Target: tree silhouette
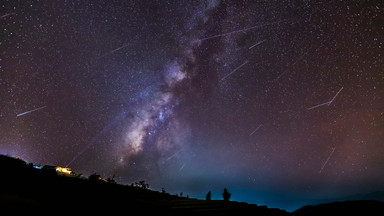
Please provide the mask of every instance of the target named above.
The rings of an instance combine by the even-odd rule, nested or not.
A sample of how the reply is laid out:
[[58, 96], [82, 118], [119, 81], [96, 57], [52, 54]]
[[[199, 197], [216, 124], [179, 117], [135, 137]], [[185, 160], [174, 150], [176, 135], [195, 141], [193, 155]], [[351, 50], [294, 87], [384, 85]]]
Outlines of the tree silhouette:
[[149, 184], [145, 183], [145, 181], [143, 180], [139, 182], [141, 188], [144, 189], [148, 189], [149, 188]]
[[211, 191], [209, 191], [206, 196], [206, 200], [211, 200]]
[[231, 192], [230, 194], [226, 188], [224, 188], [223, 197], [224, 201], [229, 201], [229, 200], [231, 196]]

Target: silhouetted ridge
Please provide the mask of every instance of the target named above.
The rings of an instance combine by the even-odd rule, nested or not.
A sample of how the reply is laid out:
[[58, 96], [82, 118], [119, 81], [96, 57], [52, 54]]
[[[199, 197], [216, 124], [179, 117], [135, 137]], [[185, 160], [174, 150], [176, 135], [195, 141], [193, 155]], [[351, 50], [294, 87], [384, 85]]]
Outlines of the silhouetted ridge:
[[[271, 209], [264, 206], [259, 206], [252, 204], [219, 200], [213, 200], [211, 201], [192, 199], [169, 194], [164, 191], [160, 192], [150, 190], [145, 187], [130, 186], [117, 184], [112, 181], [104, 181], [98, 174], [93, 174], [87, 179], [72, 174], [60, 173], [64, 171], [70, 173], [67, 168], [51, 166], [37, 166], [19, 159], [0, 155], [0, 168], [1, 172], [0, 185], [0, 200], [3, 210], [17, 210], [17, 212], [40, 212], [42, 211], [54, 213], [65, 211], [72, 212], [97, 213], [101, 212], [110, 214], [110, 212], [131, 214], [135, 213], [146, 214], [191, 215], [245, 215], [250, 213], [253, 215], [288, 215], [288, 212], [278, 209]], [[144, 181], [140, 185], [147, 185]]]
[[384, 215], [384, 203], [379, 201], [363, 200], [353, 201], [336, 202], [324, 204], [320, 204], [315, 206], [305, 206], [293, 212], [294, 216], [305, 216], [309, 215], [313, 216], [328, 215], [332, 215], [332, 213], [342, 215], [351, 215], [374, 216], [380, 216]]
[[68, 168], [53, 166], [37, 166], [17, 158], [0, 155], [0, 202], [3, 211], [11, 210], [17, 213], [45, 212], [52, 213], [65, 212], [74, 213], [107, 213], [130, 214], [139, 213], [145, 215], [149, 214], [186, 215], [259, 215], [266, 216], [270, 215], [279, 216], [291, 215], [300, 216], [334, 215], [332, 214], [349, 215], [380, 216], [384, 215], [384, 203], [379, 201], [372, 201], [366, 200], [337, 202], [312, 206], [305, 206], [291, 213], [278, 209], [272, 209], [265, 206], [229, 201], [230, 194], [226, 189], [223, 195], [223, 200], [209, 200], [210, 194], [206, 200], [191, 199], [166, 193], [164, 189], [160, 192], [149, 190], [148, 185], [143, 181], [137, 182], [130, 186], [117, 184], [111, 179], [103, 180], [98, 174], [92, 174], [88, 179], [75, 174]]

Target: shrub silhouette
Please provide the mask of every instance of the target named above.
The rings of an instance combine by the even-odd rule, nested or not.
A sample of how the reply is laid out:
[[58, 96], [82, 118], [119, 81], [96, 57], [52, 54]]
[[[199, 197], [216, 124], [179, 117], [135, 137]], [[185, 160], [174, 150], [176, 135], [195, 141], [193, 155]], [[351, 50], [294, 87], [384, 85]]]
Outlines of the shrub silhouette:
[[231, 196], [231, 192], [230, 194], [226, 188], [224, 188], [223, 197], [224, 201], [229, 201], [229, 200]]
[[136, 182], [130, 185], [133, 186], [138, 187], [142, 189], [148, 189], [149, 188], [149, 184], [145, 183], [145, 182], [143, 179], [142, 181]]
[[109, 183], [116, 184], [116, 181], [114, 180], [115, 176], [114, 174], [112, 177], [106, 179], [107, 182]]
[[94, 173], [90, 175], [88, 179], [90, 180], [88, 181], [91, 181], [96, 182], [101, 180], [102, 179], [101, 176], [95, 173]]
[[211, 191], [209, 191], [206, 196], [206, 200], [211, 200]]

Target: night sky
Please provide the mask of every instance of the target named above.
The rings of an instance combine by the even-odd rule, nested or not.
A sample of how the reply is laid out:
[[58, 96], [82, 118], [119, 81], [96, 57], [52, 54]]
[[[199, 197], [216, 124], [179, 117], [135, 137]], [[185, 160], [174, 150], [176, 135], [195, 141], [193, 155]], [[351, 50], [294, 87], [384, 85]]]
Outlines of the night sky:
[[0, 0], [0, 153], [20, 157], [33, 163], [68, 166], [78, 173], [88, 175], [95, 172], [106, 178], [114, 176], [116, 181], [125, 185], [144, 179], [154, 191], [163, 188], [171, 194], [181, 193], [202, 199], [210, 189], [213, 199], [221, 199], [222, 188], [227, 187], [232, 194], [232, 200], [244, 201], [292, 210], [312, 199], [342, 196], [358, 193], [366, 193], [384, 189], [384, 3], [380, 1], [184, 1], [130, 1], [52, 0], [46, 1]]

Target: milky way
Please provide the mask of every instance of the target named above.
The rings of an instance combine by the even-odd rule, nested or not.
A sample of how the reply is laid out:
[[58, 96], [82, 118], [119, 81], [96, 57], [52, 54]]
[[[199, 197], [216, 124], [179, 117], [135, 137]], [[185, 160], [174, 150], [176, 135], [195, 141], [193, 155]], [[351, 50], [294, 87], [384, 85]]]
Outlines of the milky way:
[[0, 153], [13, 155], [38, 164], [67, 165], [77, 172], [86, 175], [96, 172], [106, 178], [114, 176], [123, 185], [144, 179], [155, 190], [165, 189], [171, 193], [182, 193], [202, 198], [211, 190], [213, 199], [219, 199], [222, 188], [227, 187], [232, 193], [233, 199], [284, 208], [292, 210], [312, 199], [333, 197], [383, 190], [384, 141], [384, 64], [383, 60], [384, 4], [378, 1], [351, 2], [301, 1], [112, 1], [20, 1], [0, 2], [0, 96], [2, 103], [0, 110]]

